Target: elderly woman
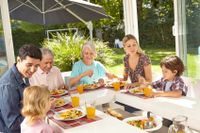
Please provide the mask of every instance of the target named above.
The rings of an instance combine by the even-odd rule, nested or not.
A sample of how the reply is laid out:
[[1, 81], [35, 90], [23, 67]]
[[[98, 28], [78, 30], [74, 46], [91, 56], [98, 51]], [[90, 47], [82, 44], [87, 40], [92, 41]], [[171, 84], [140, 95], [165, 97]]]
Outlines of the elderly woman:
[[47, 85], [49, 90], [65, 88], [64, 82], [62, 78], [60, 70], [55, 66], [53, 66], [54, 55], [53, 54], [51, 50], [47, 48], [41, 48], [42, 55], [42, 59], [40, 63], [40, 65], [38, 69], [29, 80], [31, 86], [32, 85]]
[[102, 83], [103, 81], [103, 77], [107, 76], [108, 78], [112, 78], [115, 76], [112, 74], [108, 73], [105, 67], [99, 62], [94, 60], [97, 55], [96, 52], [94, 45], [90, 44], [90, 42], [88, 42], [84, 44], [82, 48], [82, 54], [81, 52], [82, 58], [83, 59], [79, 61], [74, 64], [72, 70], [70, 81], [70, 85], [72, 86], [78, 84], [91, 84], [95, 82], [99, 82]]

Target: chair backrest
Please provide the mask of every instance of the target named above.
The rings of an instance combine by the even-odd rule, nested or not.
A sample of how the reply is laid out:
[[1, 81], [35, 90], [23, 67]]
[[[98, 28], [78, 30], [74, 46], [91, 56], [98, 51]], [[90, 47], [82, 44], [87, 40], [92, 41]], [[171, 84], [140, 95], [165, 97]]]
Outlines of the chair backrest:
[[195, 98], [199, 99], [200, 101], [200, 79], [197, 79], [195, 84], [194, 87]]
[[62, 72], [61, 74], [65, 84], [68, 85], [68, 81], [70, 77], [71, 73], [71, 71], [66, 71], [68, 72]]
[[184, 77], [182, 77], [185, 83], [188, 87], [188, 89], [187, 96], [190, 97], [198, 99], [200, 99], [200, 80], [195, 79], [188, 77], [182, 76]]

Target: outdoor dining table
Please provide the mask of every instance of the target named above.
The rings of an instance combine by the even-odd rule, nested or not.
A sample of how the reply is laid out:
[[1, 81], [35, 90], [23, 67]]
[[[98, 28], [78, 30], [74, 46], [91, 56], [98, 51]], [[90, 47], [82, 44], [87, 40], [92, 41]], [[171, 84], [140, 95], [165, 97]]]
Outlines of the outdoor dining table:
[[[90, 102], [95, 101], [96, 105], [100, 105], [106, 103], [114, 102], [117, 101], [124, 104], [146, 111], [150, 111], [155, 114], [167, 119], [172, 120], [175, 116], [179, 115], [183, 115], [188, 117], [188, 126], [193, 129], [198, 130], [200, 131], [200, 125], [199, 127], [200, 119], [200, 101], [197, 100], [192, 98], [187, 97], [175, 98], [164, 97], [150, 98], [143, 98], [133, 95], [118, 91], [114, 91], [113, 89], [107, 88], [103, 88], [95, 90], [86, 92], [80, 95], [80, 104], [82, 105], [86, 102]], [[77, 133], [82, 132], [80, 133], [89, 132], [95, 133], [110, 132], [118, 131], [121, 132], [125, 131], [128, 132], [138, 132], [136, 133], [145, 132], [137, 128], [129, 125], [100, 111], [97, 110], [97, 116], [103, 117], [102, 118], [102, 119], [97, 121], [76, 127], [69, 129], [63, 129], [57, 125], [52, 121], [50, 121], [50, 124], [58, 127], [63, 131], [61, 132], [72, 133]]]

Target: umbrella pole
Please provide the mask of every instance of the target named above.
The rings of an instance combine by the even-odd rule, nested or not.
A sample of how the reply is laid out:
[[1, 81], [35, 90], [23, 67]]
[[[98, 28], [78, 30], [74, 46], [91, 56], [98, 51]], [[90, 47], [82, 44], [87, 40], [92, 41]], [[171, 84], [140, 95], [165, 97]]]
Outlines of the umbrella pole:
[[48, 35], [46, 29], [47, 29], [45, 25], [43, 25], [44, 33], [44, 37], [47, 37]]
[[93, 25], [91, 21], [90, 21], [86, 23], [88, 30], [89, 28], [90, 38], [91, 43], [93, 40]]

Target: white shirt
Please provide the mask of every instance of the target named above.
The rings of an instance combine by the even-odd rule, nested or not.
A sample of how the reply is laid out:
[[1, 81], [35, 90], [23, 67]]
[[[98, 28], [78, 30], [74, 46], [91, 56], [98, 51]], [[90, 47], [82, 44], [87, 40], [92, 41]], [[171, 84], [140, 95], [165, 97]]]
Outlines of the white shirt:
[[165, 91], [173, 91], [169, 88], [171, 88], [173, 81], [167, 81], [165, 87]]
[[33, 74], [31, 78], [29, 78], [30, 85], [43, 85], [48, 86], [49, 91], [50, 90], [57, 89], [61, 86], [64, 85], [64, 82], [62, 78], [60, 70], [55, 66], [53, 66], [48, 74], [47, 74], [40, 69], [40, 67], [38, 67], [37, 71]]

